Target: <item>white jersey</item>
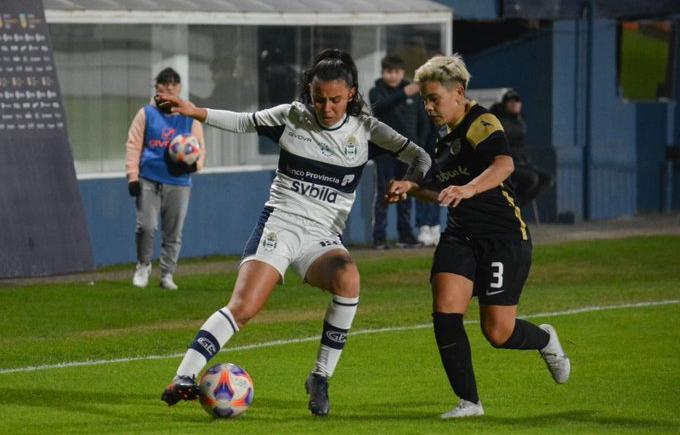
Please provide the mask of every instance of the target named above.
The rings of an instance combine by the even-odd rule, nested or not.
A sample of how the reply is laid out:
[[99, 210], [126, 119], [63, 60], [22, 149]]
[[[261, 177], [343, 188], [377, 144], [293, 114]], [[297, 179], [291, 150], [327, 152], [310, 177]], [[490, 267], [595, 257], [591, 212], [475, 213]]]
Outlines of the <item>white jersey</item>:
[[317, 121], [314, 111], [302, 103], [296, 102], [248, 114], [223, 111], [208, 110], [207, 124], [233, 131], [257, 131], [259, 135], [267, 136], [280, 145], [278, 168], [270, 190], [270, 196], [265, 206], [309, 219], [341, 235], [355, 199], [355, 193], [364, 167], [369, 158], [383, 151], [393, 153], [401, 160], [411, 164], [416, 163], [417, 169], [413, 178], [420, 178], [429, 168], [430, 160], [424, 150], [410, 143], [408, 139], [371, 116], [365, 115], [353, 116], [347, 115], [343, 121], [333, 128], [324, 127]]

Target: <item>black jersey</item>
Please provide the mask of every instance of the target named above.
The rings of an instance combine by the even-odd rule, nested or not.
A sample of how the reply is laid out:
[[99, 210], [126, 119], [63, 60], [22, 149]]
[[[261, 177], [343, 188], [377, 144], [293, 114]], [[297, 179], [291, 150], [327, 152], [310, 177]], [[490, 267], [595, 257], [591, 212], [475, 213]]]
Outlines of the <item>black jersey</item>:
[[[499, 120], [484, 108], [473, 101], [468, 103], [464, 117], [455, 127], [437, 141], [432, 167], [423, 184], [425, 188], [440, 190], [452, 185], [463, 186], [478, 176], [491, 165], [498, 155], [511, 155], [507, 139]], [[476, 237], [501, 237], [528, 240], [529, 236], [509, 180], [499, 186], [461, 201], [457, 207], [449, 207], [446, 231]]]

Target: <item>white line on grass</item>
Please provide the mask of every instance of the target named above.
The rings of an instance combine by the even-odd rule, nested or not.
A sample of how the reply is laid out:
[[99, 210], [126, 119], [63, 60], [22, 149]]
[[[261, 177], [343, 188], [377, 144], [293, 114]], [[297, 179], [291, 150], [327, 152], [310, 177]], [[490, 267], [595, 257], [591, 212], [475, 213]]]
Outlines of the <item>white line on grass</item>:
[[[5, 374], [46, 370], [53, 369], [89, 366], [104, 365], [116, 363], [177, 358], [183, 356], [184, 352], [164, 355], [152, 355], [101, 360], [79, 361], [45, 365], [0, 369], [0, 374]], [[676, 304], [680, 303], [678, 299], [673, 300], [651, 301], [626, 304], [603, 306], [592, 306], [560, 311], [541, 313], [537, 313], [518, 317], [525, 318], [558, 317], [590, 312], [631, 308], [639, 308], [664, 305]], [[236, 346], [221, 350], [221, 352], [231, 352], [301, 343], [320, 340], [320, 336], [310, 336], [306, 337], [293, 339], [277, 340], [240, 346]], [[395, 332], [431, 328], [431, 323], [405, 326], [358, 330], [350, 332], [352, 336], [389, 332]], [[475, 320], [469, 320], [464, 323], [479, 323]]]

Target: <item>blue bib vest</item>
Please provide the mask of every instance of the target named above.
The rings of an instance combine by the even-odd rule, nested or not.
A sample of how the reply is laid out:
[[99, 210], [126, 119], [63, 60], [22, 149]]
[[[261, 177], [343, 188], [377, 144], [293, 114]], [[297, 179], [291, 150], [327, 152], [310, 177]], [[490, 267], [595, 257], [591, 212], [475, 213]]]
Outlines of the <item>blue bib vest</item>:
[[143, 148], [140, 163], [140, 176], [145, 179], [156, 182], [167, 184], [183, 186], [191, 186], [191, 179], [189, 173], [178, 176], [171, 175], [166, 164], [165, 155], [167, 148], [174, 137], [179, 134], [191, 134], [193, 119], [182, 115], [166, 115], [153, 106], [147, 104], [144, 108], [146, 121]]

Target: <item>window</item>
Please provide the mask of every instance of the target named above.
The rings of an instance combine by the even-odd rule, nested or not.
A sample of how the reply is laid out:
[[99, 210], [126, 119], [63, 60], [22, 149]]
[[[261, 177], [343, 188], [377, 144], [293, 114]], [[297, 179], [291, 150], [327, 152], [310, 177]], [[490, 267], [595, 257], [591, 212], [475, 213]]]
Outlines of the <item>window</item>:
[[674, 61], [670, 55], [673, 26], [670, 21], [637, 21], [635, 22], [622, 22], [619, 29], [619, 81], [624, 97], [629, 99], [646, 100], [672, 96], [672, 67]]
[[[272, 26], [57, 24], [50, 25], [56, 65], [66, 110], [69, 134], [78, 175], [124, 171], [125, 143], [130, 122], [140, 108], [149, 102], [153, 92], [153, 78], [163, 67], [171, 66], [181, 74], [184, 96], [199, 106], [247, 112], [292, 101], [297, 98], [299, 74], [322, 48], [342, 48], [353, 54], [359, 70], [360, 89], [365, 96], [380, 72], [380, 60], [387, 52], [400, 54], [407, 61], [410, 73], [430, 56], [443, 50], [443, 25], [433, 24], [378, 26]], [[276, 145], [254, 134], [234, 134], [206, 126], [207, 167], [216, 167], [275, 163], [279, 152]]]

